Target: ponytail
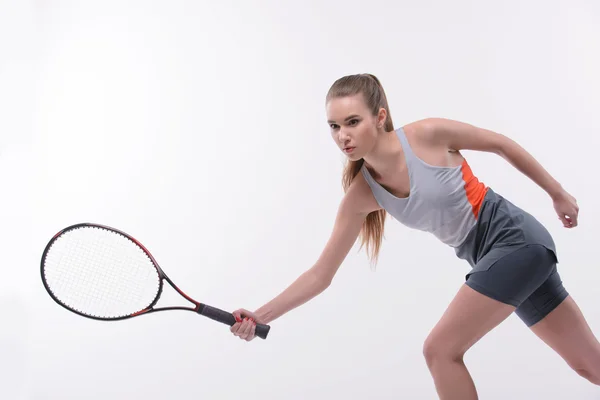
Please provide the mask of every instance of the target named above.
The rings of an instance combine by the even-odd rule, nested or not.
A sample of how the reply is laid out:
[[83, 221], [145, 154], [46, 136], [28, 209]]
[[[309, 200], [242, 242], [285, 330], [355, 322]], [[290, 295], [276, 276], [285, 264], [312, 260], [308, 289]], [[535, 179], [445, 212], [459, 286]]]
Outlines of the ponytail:
[[[357, 74], [343, 77], [334, 82], [326, 96], [326, 101], [336, 98], [362, 94], [366, 105], [375, 117], [381, 108], [385, 109], [387, 113], [385, 124], [385, 131], [393, 131], [394, 127], [385, 92], [378, 78], [371, 74]], [[361, 243], [360, 249], [366, 245], [366, 252], [374, 266], [377, 262], [384, 234], [385, 222], [387, 214], [383, 208], [369, 213], [363, 223], [359, 236]], [[345, 193], [347, 191], [356, 175], [359, 173], [364, 163], [364, 158], [356, 161], [348, 160], [344, 168], [342, 176], [342, 185]]]

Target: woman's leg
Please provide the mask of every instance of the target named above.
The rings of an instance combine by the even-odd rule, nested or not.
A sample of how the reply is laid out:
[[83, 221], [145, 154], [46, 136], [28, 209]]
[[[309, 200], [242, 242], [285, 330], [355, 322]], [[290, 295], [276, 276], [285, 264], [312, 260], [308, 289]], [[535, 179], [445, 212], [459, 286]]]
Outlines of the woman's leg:
[[533, 332], [562, 357], [569, 366], [579, 374], [594, 384], [600, 385], [600, 344], [587, 323], [581, 311], [572, 297], [569, 296], [544, 318], [530, 327]]
[[522, 302], [518, 306], [516, 313], [537, 336], [560, 355], [571, 368], [594, 384], [600, 385], [600, 343], [593, 333], [576, 303], [564, 287], [554, 263], [551, 272], [545, 281]]
[[530, 245], [521, 248], [497, 260], [482, 260], [492, 264], [489, 268], [471, 274], [427, 339], [425, 345], [425, 357], [441, 399], [477, 399], [475, 387], [463, 362], [463, 355], [471, 346], [515, 311], [530, 325], [537, 321], [559, 304], [567, 295], [563, 287], [557, 284], [559, 280], [556, 270], [556, 260], [553, 253], [541, 245]]
[[467, 350], [487, 333], [511, 315], [516, 307], [498, 301], [479, 293], [467, 285], [463, 285], [425, 341], [424, 348], [424, 355], [438, 394], [441, 400], [474, 400], [478, 399], [474, 383], [463, 361], [463, 356]]

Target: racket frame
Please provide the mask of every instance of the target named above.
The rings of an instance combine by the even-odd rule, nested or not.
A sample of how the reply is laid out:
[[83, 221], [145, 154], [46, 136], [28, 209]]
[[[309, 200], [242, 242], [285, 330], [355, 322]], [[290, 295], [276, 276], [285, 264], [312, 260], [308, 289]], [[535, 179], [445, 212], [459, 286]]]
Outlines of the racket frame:
[[[142, 315], [149, 314], [160, 311], [181, 310], [192, 311], [219, 322], [232, 326], [236, 321], [234, 316], [230, 313], [197, 301], [192, 298], [180, 289], [165, 273], [149, 250], [139, 241], [130, 235], [118, 229], [105, 225], [94, 223], [85, 222], [74, 224], [62, 229], [54, 235], [50, 241], [46, 245], [42, 254], [40, 267], [41, 277], [44, 287], [52, 299], [62, 307], [74, 313], [87, 318], [104, 321], [115, 321], [128, 319]], [[106, 318], [90, 315], [69, 307], [60, 301], [50, 288], [46, 280], [44, 272], [44, 266], [47, 254], [56, 240], [62, 235], [68, 232], [80, 228], [96, 228], [108, 230], [121, 235], [135, 244], [149, 257], [158, 274], [159, 280], [159, 287], [156, 295], [153, 301], [143, 309], [130, 314], [116, 317]], [[155, 308], [155, 306], [161, 297], [164, 285], [163, 281], [167, 281], [171, 287], [183, 297], [194, 305], [193, 307], [177, 306], [166, 306]], [[256, 324], [256, 335], [265, 340], [270, 330], [270, 325]]]

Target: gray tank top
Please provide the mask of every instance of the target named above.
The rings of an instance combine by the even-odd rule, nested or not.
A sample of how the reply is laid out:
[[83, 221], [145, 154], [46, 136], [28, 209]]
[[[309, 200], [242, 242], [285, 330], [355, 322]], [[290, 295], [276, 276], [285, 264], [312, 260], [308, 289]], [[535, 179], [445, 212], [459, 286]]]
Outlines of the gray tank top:
[[478, 213], [488, 188], [475, 177], [466, 161], [455, 167], [442, 167], [429, 165], [414, 154], [403, 129], [399, 127], [396, 132], [402, 146], [406, 161], [410, 183], [410, 192], [408, 197], [396, 197], [379, 184], [371, 175], [364, 164], [361, 170], [373, 193], [379, 205], [401, 223], [411, 228], [431, 233], [444, 243], [453, 247], [459, 246], [466, 238], [468, 234], [476, 224]]
[[405, 155], [410, 183], [410, 192], [408, 197], [402, 198], [396, 197], [379, 184], [370, 174], [365, 165], [361, 168], [362, 173], [369, 185], [378, 204], [401, 223], [411, 228], [431, 233], [444, 243], [454, 248], [457, 256], [465, 260], [473, 267], [469, 273], [489, 269], [497, 260], [518, 249], [533, 244], [540, 244], [552, 251], [558, 262], [555, 245], [551, 235], [537, 219], [486, 186], [474, 176], [466, 160], [456, 167], [441, 167], [429, 165], [414, 154], [403, 129], [399, 127], [396, 131]]

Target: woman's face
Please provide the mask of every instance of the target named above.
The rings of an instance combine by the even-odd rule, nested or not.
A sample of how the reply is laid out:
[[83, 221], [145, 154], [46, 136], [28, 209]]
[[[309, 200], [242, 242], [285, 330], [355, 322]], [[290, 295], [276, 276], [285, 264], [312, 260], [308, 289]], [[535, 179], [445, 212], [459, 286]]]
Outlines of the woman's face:
[[332, 137], [337, 145], [350, 160], [358, 160], [364, 157], [374, 146], [376, 142], [378, 133], [378, 120], [377, 116], [373, 116], [363, 100], [363, 95], [357, 95], [330, 99], [326, 106], [327, 119], [330, 126]]

